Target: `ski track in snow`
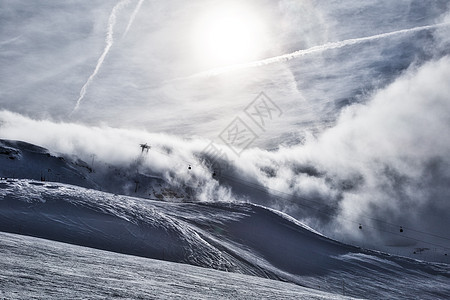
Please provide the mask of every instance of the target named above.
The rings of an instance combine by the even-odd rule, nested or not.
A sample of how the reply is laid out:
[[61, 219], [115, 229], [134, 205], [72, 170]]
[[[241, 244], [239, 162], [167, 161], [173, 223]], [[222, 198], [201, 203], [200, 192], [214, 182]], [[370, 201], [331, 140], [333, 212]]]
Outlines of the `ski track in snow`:
[[129, 3], [129, 0], [122, 0], [114, 6], [108, 20], [108, 28], [106, 38], [105, 40], [106, 44], [102, 54], [101, 55], [98, 60], [95, 68], [93, 72], [89, 77], [86, 82], [81, 89], [80, 94], [75, 106], [69, 116], [70, 116], [79, 109], [80, 105], [84, 98], [87, 92], [88, 88], [98, 73], [103, 64], [104, 61], [114, 43], [114, 28], [116, 23], [117, 17], [117, 13], [125, 6]]

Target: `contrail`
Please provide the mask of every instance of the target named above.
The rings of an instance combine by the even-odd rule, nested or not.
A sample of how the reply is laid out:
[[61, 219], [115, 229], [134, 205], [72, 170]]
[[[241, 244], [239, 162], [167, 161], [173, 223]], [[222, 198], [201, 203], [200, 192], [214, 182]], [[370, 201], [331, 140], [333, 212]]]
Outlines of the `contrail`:
[[108, 29], [105, 41], [106, 45], [101, 55], [98, 60], [95, 68], [93, 72], [89, 77], [86, 82], [83, 86], [80, 92], [80, 95], [78, 99], [74, 108], [70, 114], [71, 115], [76, 111], [77, 111], [82, 101], [86, 94], [87, 89], [92, 82], [95, 77], [100, 69], [104, 61], [114, 42], [114, 27], [116, 23], [116, 16], [118, 11], [123, 7], [128, 4], [129, 0], [122, 0], [114, 6], [108, 20]]
[[122, 37], [123, 39], [126, 36], [136, 17], [139, 12], [142, 5], [144, 1], [145, 0], [139, 0], [139, 1], [136, 7], [131, 16], [127, 26], [124, 33]]
[[22, 33], [21, 35], [14, 37], [4, 41], [0, 41], [0, 47], [13, 43], [17, 40], [21, 38], [22, 37]]
[[400, 30], [366, 37], [350, 39], [336, 42], [331, 42], [324, 44], [286, 54], [247, 63], [237, 64], [229, 66], [213, 69], [198, 73], [185, 77], [174, 79], [169, 81], [174, 81], [197, 78], [214, 76], [233, 71], [250, 68], [263, 66], [276, 63], [288, 61], [303, 56], [313, 53], [340, 48], [347, 46], [380, 39], [393, 36], [427, 30], [450, 25], [450, 23], [442, 23], [433, 25], [423, 26]]

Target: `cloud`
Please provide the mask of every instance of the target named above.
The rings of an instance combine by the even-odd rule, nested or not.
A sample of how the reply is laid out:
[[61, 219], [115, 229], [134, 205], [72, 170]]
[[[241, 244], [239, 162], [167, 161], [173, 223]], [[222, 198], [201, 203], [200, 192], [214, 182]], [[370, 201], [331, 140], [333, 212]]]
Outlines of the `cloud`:
[[[57, 154], [74, 155], [87, 162], [91, 162], [92, 155], [95, 155], [97, 173], [104, 172], [105, 163], [110, 166], [121, 169], [125, 172], [138, 172], [165, 179], [173, 187], [190, 194], [200, 201], [220, 200], [224, 201], [234, 199], [231, 194], [229, 188], [219, 186], [217, 181], [213, 180], [211, 164], [206, 161], [203, 151], [210, 141], [202, 139], [183, 139], [172, 135], [151, 133], [145, 131], [121, 129], [106, 126], [94, 127], [71, 123], [56, 123], [52, 121], [31, 119], [16, 113], [5, 111], [0, 111], [0, 138], [24, 141], [42, 146]], [[147, 155], [142, 156], [140, 144], [147, 143], [152, 147]], [[191, 166], [190, 171], [187, 166]]]
[[[338, 234], [341, 238], [368, 239], [355, 229], [359, 222], [366, 228], [378, 229], [365, 234], [372, 235], [373, 241], [391, 242], [392, 236], [385, 233], [399, 230], [393, 224], [443, 235], [450, 224], [446, 213], [450, 210], [448, 199], [450, 192], [448, 184], [450, 178], [450, 137], [446, 132], [450, 125], [450, 102], [447, 97], [450, 93], [450, 57], [446, 57], [412, 68], [388, 87], [375, 93], [368, 104], [350, 106], [342, 114], [334, 127], [327, 130], [317, 138], [309, 137], [302, 146], [282, 147], [275, 152], [254, 148], [248, 149], [239, 157], [227, 148], [222, 146], [228, 157], [227, 161], [219, 160], [220, 165], [230, 164], [230, 168], [221, 170], [221, 176], [218, 180], [212, 176], [211, 164], [214, 158], [202, 152], [210, 141], [202, 139], [183, 139], [165, 134], [154, 134], [143, 131], [116, 129], [109, 127], [90, 127], [82, 125], [33, 120], [17, 114], [5, 111], [0, 112], [0, 135], [4, 138], [23, 140], [47, 147], [55, 151], [77, 155], [89, 161], [90, 154], [97, 154], [98, 160], [122, 167], [127, 167], [135, 161], [140, 152], [139, 143], [147, 142], [153, 147], [148, 157], [143, 163], [142, 172], [148, 171], [165, 178], [174, 186], [191, 191], [200, 200], [227, 200], [250, 201], [283, 210], [328, 234]], [[431, 239], [440, 244], [447, 241]], [[187, 165], [193, 165], [189, 171]]]
[[[316, 226], [329, 226], [325, 231], [335, 230], [344, 237], [354, 235], [356, 239], [360, 233], [355, 228], [359, 222], [373, 228], [398, 232], [398, 227], [385, 225], [393, 224], [447, 235], [446, 229], [450, 224], [446, 215], [450, 208], [450, 204], [447, 200], [450, 194], [448, 183], [450, 178], [450, 137], [447, 133], [450, 123], [450, 102], [447, 98], [450, 94], [450, 57], [446, 56], [419, 67], [413, 67], [391, 85], [375, 94], [367, 105], [354, 105], [344, 111], [333, 128], [325, 131], [319, 138], [306, 142], [303, 146], [281, 149], [275, 153], [266, 153], [259, 151], [249, 151], [244, 154], [250, 162], [241, 168], [241, 172], [255, 178], [257, 182], [288, 194], [271, 193], [284, 199], [282, 207], [298, 217], [314, 220]], [[266, 166], [275, 166], [274, 176], [268, 176], [261, 167], [261, 162], [268, 157], [275, 163], [268, 162]], [[438, 244], [449, 242], [438, 238]]]
[[[400, 77], [384, 89], [374, 92], [367, 104], [352, 105], [343, 111], [335, 126], [325, 131], [316, 138], [309, 136], [302, 145], [280, 148], [274, 152], [255, 148], [246, 150], [240, 158], [234, 157], [233, 168], [224, 175], [223, 183], [231, 186], [238, 199], [246, 199], [283, 210], [328, 234], [337, 234], [341, 239], [372, 240], [372, 244], [411, 242], [417, 241], [398, 238], [399, 226], [410, 229], [409, 234], [416, 238], [441, 245], [449, 245], [447, 240], [417, 233], [421, 231], [434, 233], [441, 236], [447, 236], [446, 228], [450, 225], [447, 215], [450, 205], [447, 200], [450, 194], [448, 184], [450, 177], [450, 136], [446, 134], [450, 124], [450, 102], [447, 97], [450, 93], [450, 57], [446, 56], [421, 65], [413, 65]], [[367, 230], [363, 232], [358, 229], [359, 222]]]
[[[282, 122], [271, 127], [270, 138], [258, 140], [259, 146], [271, 148], [282, 142], [293, 144], [302, 136], [296, 131], [313, 130], [319, 131], [333, 124], [342, 107], [360, 100], [359, 96], [392, 81], [396, 75], [422, 54], [422, 47], [432, 44], [429, 31], [391, 36], [386, 42], [382, 39], [327, 51], [317, 51], [287, 61], [239, 71], [210, 78], [199, 78], [185, 82], [168, 82], [172, 78], [177, 78], [203, 71], [191, 52], [191, 31], [199, 16], [207, 14], [212, 2], [203, 0], [187, 1], [140, 2], [136, 0], [117, 12], [114, 30], [114, 46], [108, 48], [105, 39], [114, 6], [120, 1], [109, 2], [93, 1], [80, 4], [75, 2], [47, 3], [19, 1], [8, 1], [1, 23], [1, 41], [16, 36], [22, 36], [13, 43], [2, 46], [0, 77], [0, 96], [1, 108], [38, 118], [77, 122], [92, 125], [108, 124], [113, 127], [142, 128], [154, 132], [166, 132], [183, 136], [200, 136], [213, 139], [259, 92], [264, 91], [286, 111]], [[253, 12], [261, 17], [269, 28], [262, 51], [265, 57], [272, 57], [279, 53], [292, 53], [297, 49], [320, 48], [329, 42], [349, 40], [435, 23], [435, 15], [443, 11], [436, 3], [423, 8], [420, 20], [404, 21], [411, 18], [407, 2], [388, 4], [384, 0], [369, 4], [349, 1], [344, 6], [338, 3], [324, 4], [314, 1], [246, 1]], [[81, 89], [93, 73], [97, 74], [86, 95]], [[81, 105], [71, 119], [67, 118], [79, 98]], [[131, 23], [133, 27], [124, 40], [120, 38]], [[362, 10], [362, 14], [349, 18], [356, 10]], [[96, 73], [95, 66], [101, 65], [101, 70]], [[380, 23], [380, 18], [388, 21]]]
[[[211, 163], [213, 159], [203, 152], [209, 141], [202, 139], [184, 139], [164, 134], [152, 134], [142, 131], [97, 127], [32, 120], [17, 114], [4, 111], [0, 113], [1, 126], [0, 133], [3, 138], [20, 139], [38, 144], [60, 152], [73, 153], [85, 158], [94, 153], [103, 161], [113, 164], [125, 166], [135, 159], [139, 152], [139, 143], [148, 142], [153, 146], [145, 167], [164, 176], [176, 186], [193, 190], [201, 200], [228, 200], [251, 201], [283, 210], [317, 228], [321, 228], [323, 232], [337, 234], [342, 238], [367, 239], [355, 228], [359, 222], [366, 228], [372, 228], [373, 241], [389, 242], [392, 236], [385, 233], [397, 231], [397, 225], [443, 235], [450, 224], [447, 215], [450, 205], [447, 200], [450, 194], [448, 183], [450, 179], [450, 137], [447, 133], [450, 123], [450, 102], [447, 97], [450, 93], [450, 57], [446, 56], [419, 66], [413, 66], [393, 83], [386, 88], [375, 93], [367, 104], [350, 106], [342, 114], [334, 127], [327, 130], [317, 138], [309, 137], [302, 145], [283, 147], [276, 151], [269, 151], [256, 148], [246, 149], [239, 158], [223, 145], [228, 159], [218, 161], [231, 167], [223, 170], [219, 182], [212, 175]], [[189, 164], [193, 166], [192, 171], [186, 171]], [[440, 244], [446, 241], [431, 239]]]

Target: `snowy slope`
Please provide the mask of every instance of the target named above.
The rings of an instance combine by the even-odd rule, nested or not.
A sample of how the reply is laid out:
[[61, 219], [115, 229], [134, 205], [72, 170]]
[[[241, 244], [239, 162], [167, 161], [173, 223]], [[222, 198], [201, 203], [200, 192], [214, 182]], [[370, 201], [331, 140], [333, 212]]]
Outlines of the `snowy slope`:
[[81, 170], [77, 168], [77, 165], [70, 163], [67, 159], [62, 156], [50, 153], [50, 151], [44, 148], [24, 142], [18, 141], [0, 140], [0, 160], [1, 164], [0, 173], [1, 177], [26, 178], [39, 180], [60, 181], [90, 188], [96, 187], [94, 183], [89, 181]]
[[103, 162], [94, 162], [94, 158], [88, 163], [73, 155], [70, 156], [58, 153], [53, 153], [46, 149], [26, 142], [0, 139], [0, 177], [9, 178], [22, 178], [67, 183], [88, 188], [93, 188], [114, 193], [132, 195], [147, 198], [156, 198], [162, 200], [179, 201], [190, 196], [181, 190], [176, 190], [172, 187], [161, 177], [138, 172], [139, 163], [143, 156], [138, 156], [136, 160], [129, 165], [120, 167], [107, 164]]
[[108, 252], [13, 234], [0, 233], [0, 294], [0, 298], [11, 299], [21, 298], [26, 299], [107, 299], [116, 298], [139, 299], [227, 299], [231, 298], [242, 299], [343, 299], [344, 297], [314, 290], [287, 283], [238, 274], [221, 272], [203, 268], [148, 259]]
[[450, 270], [449, 265], [426, 263], [359, 249], [330, 240], [289, 219], [262, 207], [249, 204], [215, 203], [168, 203], [115, 195], [59, 183], [44, 183], [35, 181], [10, 179], [1, 181], [0, 198], [0, 231], [29, 235], [107, 250], [240, 273], [290, 281], [305, 286], [334, 293], [342, 293], [343, 288], [348, 296], [370, 298], [400, 298], [418, 294], [422, 298], [444, 298], [450, 294]]

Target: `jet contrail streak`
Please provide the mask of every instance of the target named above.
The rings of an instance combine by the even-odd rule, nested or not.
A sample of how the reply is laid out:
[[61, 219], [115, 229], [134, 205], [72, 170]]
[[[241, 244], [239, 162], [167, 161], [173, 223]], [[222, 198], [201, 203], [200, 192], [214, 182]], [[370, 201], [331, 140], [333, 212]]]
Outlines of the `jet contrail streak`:
[[74, 108], [70, 114], [71, 115], [78, 109], [82, 101], [86, 94], [87, 89], [92, 82], [95, 77], [100, 69], [104, 61], [114, 42], [114, 27], [116, 23], [116, 19], [117, 13], [122, 7], [128, 4], [129, 0], [122, 0], [114, 6], [108, 20], [108, 28], [106, 37], [105, 41], [106, 45], [101, 55], [98, 60], [95, 68], [93, 72], [89, 77], [86, 82], [81, 89], [79, 97]]
[[136, 7], [131, 16], [127, 26], [123, 35], [122, 38], [126, 36], [132, 25], [136, 17], [139, 12], [142, 5], [144, 1], [145, 0], [139, 0], [138, 5], [137, 3]]
[[21, 35], [11, 38], [7, 40], [3, 41], [0, 42], [0, 47], [4, 46], [2, 45], [7, 45], [12, 43], [21, 38], [22, 37], [22, 33]]
[[287, 61], [313, 53], [320, 52], [328, 50], [341, 48], [347, 46], [380, 39], [393, 36], [427, 30], [450, 25], [450, 23], [441, 23], [433, 25], [423, 26], [400, 30], [366, 37], [350, 39], [336, 42], [331, 42], [324, 44], [282, 55], [251, 62], [233, 65], [209, 70], [184, 77], [171, 80], [172, 81], [204, 77], [208, 77], [218, 75], [229, 72], [244, 69], [263, 66], [276, 63]]

